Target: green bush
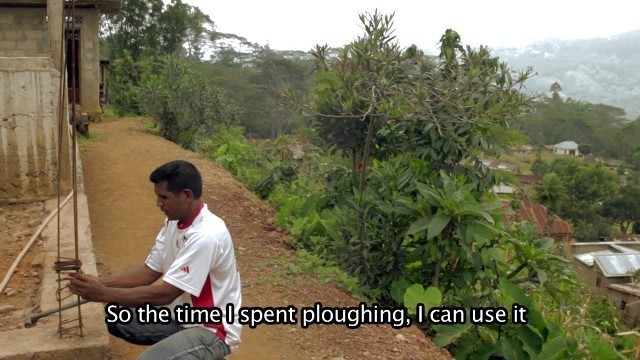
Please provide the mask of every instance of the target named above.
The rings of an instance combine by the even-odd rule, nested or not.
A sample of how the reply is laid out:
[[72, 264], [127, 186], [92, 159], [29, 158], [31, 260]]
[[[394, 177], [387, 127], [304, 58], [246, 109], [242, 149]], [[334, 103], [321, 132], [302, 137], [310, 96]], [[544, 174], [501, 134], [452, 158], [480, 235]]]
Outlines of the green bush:
[[143, 74], [137, 99], [142, 111], [153, 118], [159, 125], [161, 134], [166, 138], [179, 144], [185, 148], [194, 149], [199, 141], [210, 137], [219, 124], [229, 125], [235, 122], [239, 110], [234, 102], [227, 98], [223, 90], [203, 77], [194, 69], [192, 65], [184, 60], [164, 55], [155, 61], [151, 69]]
[[619, 331], [618, 325], [620, 316], [620, 311], [609, 303], [608, 299], [600, 297], [589, 303], [587, 310], [588, 315], [592, 319], [599, 329], [610, 335], [613, 335]]
[[244, 185], [251, 189], [255, 188], [268, 174], [269, 161], [265, 153], [255, 145], [248, 143], [244, 136], [244, 129], [240, 127], [228, 126], [215, 126], [212, 132], [213, 133], [207, 140], [201, 141], [197, 144], [197, 150], [201, 153], [220, 164], [238, 178]]

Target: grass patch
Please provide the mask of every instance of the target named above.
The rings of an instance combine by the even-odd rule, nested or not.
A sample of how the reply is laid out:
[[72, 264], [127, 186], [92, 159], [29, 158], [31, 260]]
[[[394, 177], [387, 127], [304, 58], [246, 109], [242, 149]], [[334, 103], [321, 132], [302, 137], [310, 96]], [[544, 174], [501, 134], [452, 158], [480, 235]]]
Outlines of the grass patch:
[[97, 141], [101, 141], [106, 139], [106, 135], [102, 132], [90, 131], [88, 135], [86, 136], [79, 133], [77, 133], [77, 142], [79, 147], [82, 148], [85, 146], [88, 141], [96, 140]]
[[133, 113], [130, 112], [126, 113], [119, 113], [115, 107], [107, 105], [108, 106], [103, 107], [102, 112], [103, 119], [104, 118], [112, 118], [131, 117], [139, 117], [140, 115]]
[[[514, 153], [510, 154], [504, 153], [500, 156], [499, 160], [516, 165], [519, 173], [525, 175], [531, 175], [531, 166], [538, 156], [538, 152], [534, 150], [530, 153], [525, 154], [519, 153]], [[550, 163], [561, 155], [556, 155], [551, 151], [547, 149], [540, 149], [539, 155], [544, 162]]]
[[103, 109], [103, 117], [107, 118], [110, 117], [119, 117], [115, 108], [111, 106], [105, 106]]
[[159, 134], [159, 130], [158, 123], [155, 121], [150, 117], [137, 117], [137, 119], [143, 128], [148, 131], [157, 134]]
[[335, 265], [329, 264], [318, 256], [301, 249], [296, 251], [297, 258], [290, 260], [286, 258], [271, 256], [268, 258], [269, 267], [273, 272], [269, 279], [275, 284], [282, 284], [286, 277], [304, 275], [311, 276], [317, 279], [324, 284], [332, 284], [345, 289], [361, 301], [368, 301], [364, 290], [357, 278], [348, 274]]
[[[563, 158], [570, 155], [562, 155], [554, 154], [550, 149], [540, 149], [539, 151], [535, 149], [529, 153], [511, 153], [503, 152], [497, 160], [515, 165], [517, 168], [517, 174], [532, 175], [531, 166], [538, 156], [543, 160], [549, 164], [551, 164], [554, 160]], [[581, 157], [574, 157], [581, 162], [585, 160]]]

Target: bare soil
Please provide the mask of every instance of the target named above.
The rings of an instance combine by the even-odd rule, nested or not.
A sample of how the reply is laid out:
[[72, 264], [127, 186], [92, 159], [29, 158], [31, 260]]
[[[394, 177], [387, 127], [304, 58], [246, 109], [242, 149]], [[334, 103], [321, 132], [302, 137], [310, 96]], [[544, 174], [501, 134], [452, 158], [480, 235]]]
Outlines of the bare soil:
[[[10, 307], [14, 310], [0, 314], [0, 331], [22, 328], [24, 321], [24, 313], [38, 304], [40, 283], [42, 276], [42, 262], [43, 258], [42, 251], [43, 244], [41, 240], [37, 239], [15, 270], [5, 289], [0, 295], [0, 307]], [[44, 201], [22, 204], [7, 204], [0, 206], [0, 281], [1, 283], [9, 268], [36, 231], [49, 212], [45, 207]]]
[[[323, 283], [309, 274], [291, 270], [296, 261], [295, 253], [283, 242], [287, 234], [275, 225], [273, 210], [212, 161], [169, 142], [145, 128], [139, 119], [107, 119], [101, 123], [92, 124], [92, 138], [81, 145], [85, 190], [88, 198], [93, 242], [101, 274], [118, 272], [145, 260], [164, 219], [163, 213], [156, 207], [152, 184], [147, 180], [150, 172], [163, 163], [177, 158], [193, 162], [202, 173], [204, 186], [203, 199], [210, 209], [225, 221], [233, 237], [243, 285], [243, 306], [270, 307], [293, 305], [299, 309], [320, 302], [325, 306], [342, 307], [358, 305], [358, 300], [335, 285]], [[415, 327], [396, 330], [386, 325], [366, 325], [354, 330], [340, 325], [315, 325], [303, 330], [299, 325], [261, 325], [254, 329], [243, 326], [241, 347], [229, 356], [229, 360], [250, 359], [451, 359], [449, 353], [437, 347]], [[0, 268], [13, 260], [7, 260], [21, 241], [14, 234], [26, 233], [40, 224], [30, 219], [43, 219], [46, 214], [41, 203], [27, 205], [3, 206], [0, 211], [0, 223], [8, 223], [7, 227], [0, 230]], [[27, 256], [9, 287], [22, 290], [11, 297], [0, 295], [0, 304], [7, 302], [26, 308], [37, 291], [39, 280], [30, 268], [31, 260]], [[112, 359], [134, 359], [145, 349], [111, 337]]]

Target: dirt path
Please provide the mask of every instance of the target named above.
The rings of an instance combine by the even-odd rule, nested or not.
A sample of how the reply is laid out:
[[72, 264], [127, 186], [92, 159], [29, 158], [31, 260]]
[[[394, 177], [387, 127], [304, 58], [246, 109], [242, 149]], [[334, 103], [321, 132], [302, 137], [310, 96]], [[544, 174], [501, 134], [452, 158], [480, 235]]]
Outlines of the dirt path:
[[[156, 167], [170, 160], [183, 159], [194, 163], [202, 171], [204, 185], [203, 198], [213, 212], [225, 220], [233, 237], [243, 284], [243, 306], [281, 306], [294, 305], [299, 309], [319, 301], [326, 306], [353, 306], [358, 304], [351, 296], [331, 285], [326, 285], [299, 271], [292, 271], [288, 264], [295, 263], [294, 254], [283, 243], [283, 233], [273, 226], [272, 211], [216, 164], [146, 131], [137, 119], [119, 119], [91, 125], [94, 138], [84, 144], [81, 150], [86, 193], [88, 197], [93, 239], [101, 273], [118, 272], [133, 264], [143, 262], [165, 217], [155, 206], [155, 197], [147, 176]], [[227, 358], [231, 360], [248, 359], [449, 359], [449, 354], [438, 348], [415, 328], [395, 330], [389, 326], [371, 325], [352, 330], [340, 325], [312, 326], [306, 329], [291, 325], [263, 325], [253, 329], [243, 326], [242, 344], [239, 350]], [[110, 338], [114, 359], [133, 359], [145, 348], [128, 344], [116, 338]]]

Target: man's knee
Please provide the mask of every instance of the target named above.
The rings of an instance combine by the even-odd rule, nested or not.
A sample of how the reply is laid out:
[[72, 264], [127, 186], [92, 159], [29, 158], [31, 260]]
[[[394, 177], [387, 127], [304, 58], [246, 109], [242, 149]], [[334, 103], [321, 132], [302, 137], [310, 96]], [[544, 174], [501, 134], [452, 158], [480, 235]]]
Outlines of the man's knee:
[[157, 341], [151, 339], [146, 337], [137, 336], [137, 335], [131, 332], [126, 329], [127, 325], [121, 324], [108, 323], [107, 326], [108, 332], [112, 335], [133, 344], [140, 345], [154, 345]]

